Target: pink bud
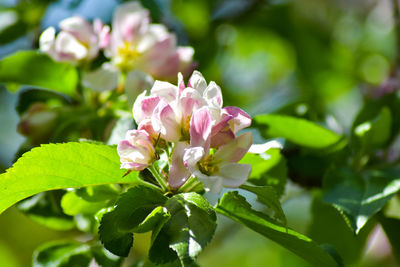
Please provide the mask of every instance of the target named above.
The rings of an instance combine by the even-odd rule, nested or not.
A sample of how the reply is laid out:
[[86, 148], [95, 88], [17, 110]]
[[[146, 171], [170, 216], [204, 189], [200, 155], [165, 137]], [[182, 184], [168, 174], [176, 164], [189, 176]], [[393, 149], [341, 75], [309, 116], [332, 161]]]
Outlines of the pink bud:
[[120, 142], [117, 149], [120, 157], [121, 163], [121, 168], [138, 171], [142, 170], [151, 165], [155, 158], [155, 150], [152, 143], [149, 135], [146, 131], [142, 130], [129, 130], [126, 135], [126, 139]]

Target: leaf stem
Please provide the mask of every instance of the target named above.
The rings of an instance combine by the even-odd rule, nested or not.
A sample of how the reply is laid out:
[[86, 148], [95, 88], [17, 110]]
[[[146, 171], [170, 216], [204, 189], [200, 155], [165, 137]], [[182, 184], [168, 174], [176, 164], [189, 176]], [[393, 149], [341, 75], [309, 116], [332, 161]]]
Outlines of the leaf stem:
[[190, 192], [191, 190], [200, 184], [200, 183], [196, 178], [192, 177], [191, 177], [186, 181], [186, 183], [184, 184], [178, 189], [178, 193]]
[[151, 165], [148, 169], [152, 174], [158, 183], [165, 192], [168, 192], [169, 190], [169, 188], [165, 180], [154, 166], [155, 165]]

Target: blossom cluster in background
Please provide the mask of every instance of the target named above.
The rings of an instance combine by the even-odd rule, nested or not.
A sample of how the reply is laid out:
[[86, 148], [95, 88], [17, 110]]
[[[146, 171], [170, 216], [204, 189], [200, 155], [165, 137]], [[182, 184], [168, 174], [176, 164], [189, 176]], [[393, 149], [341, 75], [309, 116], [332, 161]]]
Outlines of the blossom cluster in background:
[[83, 67], [96, 58], [102, 49], [108, 61], [104, 62], [101, 67], [93, 71], [86, 68], [83, 77], [83, 86], [98, 91], [102, 91], [115, 89], [122, 79], [126, 83], [146, 80], [146, 74], [155, 79], [173, 80], [178, 72], [188, 75], [195, 68], [192, 60], [194, 52], [193, 48], [177, 46], [177, 39], [175, 34], [169, 32], [163, 24], [151, 24], [149, 11], [145, 9], [137, 2], [131, 2], [119, 6], [115, 12], [111, 27], [103, 24], [100, 20], [95, 20], [92, 25], [83, 18], [76, 16], [61, 21], [59, 25], [61, 31], [56, 36], [56, 30], [52, 27], [45, 30], [40, 37], [40, 50], [47, 54], [56, 61], [65, 62]]
[[138, 125], [138, 129], [128, 131], [125, 139], [119, 143], [118, 150], [121, 160], [121, 168], [139, 171], [151, 166], [159, 158], [161, 153], [171, 153], [168, 158], [169, 170], [165, 177], [171, 190], [179, 188], [192, 176], [198, 178], [203, 184], [206, 190], [218, 192], [224, 187], [238, 187], [248, 179], [251, 171], [251, 165], [237, 163], [249, 149], [252, 143], [252, 133], [236, 134], [242, 129], [251, 125], [251, 118], [247, 113], [237, 107], [223, 107], [223, 101], [220, 87], [213, 82], [207, 83], [199, 71], [194, 71], [186, 86], [181, 73], [178, 77], [178, 86], [165, 82], [156, 80], [148, 96], [146, 91], [139, 95], [134, 104], [133, 111], [133, 117]]

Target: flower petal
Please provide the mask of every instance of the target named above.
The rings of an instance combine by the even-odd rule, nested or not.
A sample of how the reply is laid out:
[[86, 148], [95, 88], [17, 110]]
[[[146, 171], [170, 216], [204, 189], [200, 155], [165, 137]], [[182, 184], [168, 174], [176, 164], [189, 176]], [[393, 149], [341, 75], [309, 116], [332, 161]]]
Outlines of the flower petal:
[[207, 102], [210, 106], [217, 107], [221, 108], [223, 104], [221, 88], [214, 82], [210, 82], [203, 94], [203, 95]]
[[237, 162], [246, 154], [250, 147], [252, 143], [252, 135], [249, 131], [237, 137], [231, 142], [219, 148], [214, 155], [215, 160], [219, 160], [222, 162]]
[[164, 98], [164, 100], [170, 103], [173, 101], [175, 101], [178, 95], [178, 87], [170, 83], [162, 81], [155, 81], [153, 86], [151, 89], [151, 95], [155, 95]]
[[181, 128], [177, 120], [176, 115], [174, 111], [170, 105], [165, 101], [162, 98], [155, 109], [152, 118], [151, 116], [153, 126], [155, 131], [161, 133], [161, 137], [167, 141], [174, 142], [179, 141], [181, 134]]
[[201, 96], [207, 87], [207, 85], [206, 81], [202, 75], [199, 71], [194, 71], [188, 82], [188, 87], [194, 88], [194, 89], [198, 90]]
[[77, 61], [84, 59], [88, 54], [88, 49], [81, 43], [71, 34], [65, 31], [61, 31], [57, 36], [55, 42], [55, 49], [56, 51], [59, 55], [60, 60], [64, 60], [66, 61], [70, 59], [70, 60]]
[[178, 188], [184, 184], [190, 176], [191, 174], [185, 166], [183, 160], [183, 155], [188, 145], [184, 142], [178, 142], [177, 144], [176, 142], [174, 149], [172, 153], [172, 159], [169, 172], [168, 181], [169, 185], [173, 188]]
[[211, 130], [211, 117], [209, 111], [206, 106], [194, 112], [191, 118], [190, 127], [190, 144], [192, 147], [203, 146], [206, 152], [209, 148], [210, 144]]
[[222, 183], [224, 187], [235, 188], [239, 187], [241, 185], [246, 182], [251, 172], [251, 165], [247, 164], [229, 163], [228, 163], [221, 166], [219, 171], [217, 175], [222, 178]]
[[183, 159], [184, 164], [188, 170], [192, 173], [198, 171], [197, 164], [197, 162], [201, 160], [205, 154], [205, 151], [203, 147], [190, 147], [184, 150]]
[[99, 92], [101, 92], [115, 89], [118, 85], [119, 76], [120, 74], [118, 70], [110, 64], [104, 63], [100, 68], [91, 72], [87, 72], [83, 73], [82, 82], [84, 86]]
[[251, 125], [251, 117], [245, 112], [239, 108], [237, 107], [230, 106], [229, 107], [225, 107], [222, 111], [229, 116], [231, 116], [234, 118], [229, 122], [231, 125], [231, 129], [232, 129], [234, 133], [236, 133], [242, 129], [247, 127]]
[[145, 91], [137, 97], [135, 103], [134, 101], [133, 110], [133, 116], [137, 124], [139, 124], [142, 120], [151, 118], [156, 107], [160, 101], [160, 97], [156, 96], [146, 96], [146, 91]]

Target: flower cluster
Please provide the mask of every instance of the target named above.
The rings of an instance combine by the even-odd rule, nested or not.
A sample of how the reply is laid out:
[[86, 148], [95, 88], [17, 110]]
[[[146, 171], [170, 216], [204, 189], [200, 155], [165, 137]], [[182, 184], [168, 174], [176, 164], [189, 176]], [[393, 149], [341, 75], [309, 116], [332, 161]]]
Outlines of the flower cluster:
[[151, 166], [159, 158], [159, 154], [164, 152], [168, 154], [169, 169], [165, 179], [172, 190], [179, 188], [192, 176], [198, 178], [203, 184], [206, 190], [219, 192], [223, 186], [228, 187], [238, 187], [246, 181], [251, 171], [250, 165], [237, 163], [249, 149], [252, 143], [251, 133], [237, 134], [237, 132], [251, 124], [251, 117], [242, 110], [236, 107], [223, 107], [221, 88], [213, 82], [207, 83], [201, 74], [195, 70], [186, 86], [181, 73], [178, 77], [178, 86], [166, 82], [156, 81], [150, 91], [149, 95], [145, 92], [138, 96], [133, 107], [133, 117], [138, 125], [138, 129], [128, 131], [126, 139], [120, 142], [118, 150], [121, 160], [121, 168], [139, 171]]
[[105, 62], [100, 68], [94, 71], [89, 71], [84, 74], [83, 80], [84, 86], [100, 91], [115, 89], [118, 85], [121, 74], [130, 77], [138, 72], [143, 76], [143, 73], [148, 74], [155, 78], [170, 80], [176, 78], [176, 73], [181, 72], [185, 75], [190, 74], [194, 67], [192, 60], [194, 52], [193, 48], [177, 46], [176, 36], [168, 31], [164, 25], [150, 23], [150, 15], [148, 10], [143, 8], [139, 2], [131, 2], [119, 6], [115, 12], [112, 23], [112, 31], [108, 25], [103, 25], [100, 20], [95, 20], [92, 27], [85, 19], [76, 16], [60, 22], [60, 33], [56, 36], [55, 28], [51, 27], [44, 31], [40, 38], [40, 49], [58, 62], [68, 62], [75, 65], [93, 60], [98, 54], [101, 49], [110, 61]]

